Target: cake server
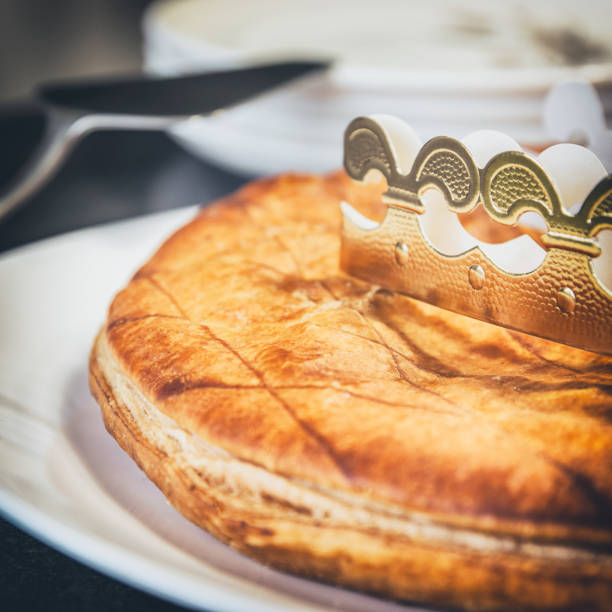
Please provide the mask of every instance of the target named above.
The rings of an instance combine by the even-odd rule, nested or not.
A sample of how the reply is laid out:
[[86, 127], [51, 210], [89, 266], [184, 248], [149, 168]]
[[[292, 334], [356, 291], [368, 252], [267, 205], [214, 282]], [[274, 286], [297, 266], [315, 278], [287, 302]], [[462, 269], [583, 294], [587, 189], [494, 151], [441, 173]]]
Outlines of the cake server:
[[241, 103], [297, 78], [328, 67], [329, 63], [324, 61], [288, 61], [174, 77], [152, 77], [144, 75], [100, 80], [85, 80], [43, 85], [36, 89], [30, 113], [45, 121], [32, 154], [0, 197], [0, 221], [18, 208], [49, 179], [83, 136], [91, 132], [101, 130], [165, 130], [177, 123], [190, 118], [207, 116]]

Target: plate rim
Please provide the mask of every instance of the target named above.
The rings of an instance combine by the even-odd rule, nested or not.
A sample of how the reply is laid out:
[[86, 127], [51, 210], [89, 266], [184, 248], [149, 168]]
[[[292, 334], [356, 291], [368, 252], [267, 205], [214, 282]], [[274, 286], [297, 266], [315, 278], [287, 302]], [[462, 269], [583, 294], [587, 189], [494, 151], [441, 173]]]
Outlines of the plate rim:
[[[255, 612], [292, 609], [298, 612], [322, 612], [331, 608], [334, 595], [308, 597], [302, 588], [280, 588], [266, 580], [260, 581], [225, 568], [216, 566], [212, 557], [208, 560], [201, 560], [166, 538], [153, 527], [144, 524], [154, 538], [159, 538], [162, 543], [194, 560], [196, 569], [201, 561], [204, 565], [202, 573], [171, 561], [165, 562], [163, 556], [147, 557], [147, 549], [139, 550], [104, 537], [104, 533], [84, 526], [70, 524], [70, 514], [38, 507], [36, 503], [11, 488], [10, 484], [0, 482], [0, 516], [22, 531], [65, 555], [113, 579], [164, 600], [193, 609], [220, 612], [235, 612], [247, 608]], [[200, 209], [200, 205], [189, 205], [74, 230], [16, 247], [0, 254], [0, 268], [11, 274], [11, 268], [20, 265], [32, 255], [40, 263], [66, 257], [63, 246], [72, 249], [90, 234], [112, 232], [117, 226], [127, 230], [136, 223], [154, 222], [159, 234], [166, 236], [180, 227]], [[50, 449], [69, 448], [77, 461], [83, 461], [81, 454], [72, 444], [61, 421], [50, 426], [49, 433]], [[17, 404], [20, 415], [37, 420], [19, 398], [14, 398], [9, 394], [6, 399]], [[78, 501], [60, 492], [69, 509], [78, 510], [82, 507]], [[14, 447], [11, 438], [0, 435], [0, 448], [9, 450]], [[114, 496], [106, 494], [109, 503], [116, 504], [131, 517], [131, 512]], [[47, 449], [40, 454], [41, 467], [45, 467], [52, 456]], [[286, 578], [311, 583], [307, 579], [278, 571]], [[333, 585], [320, 584], [314, 581], [312, 587], [334, 588]], [[88, 473], [87, 477], [96, 482], [95, 477]], [[253, 561], [233, 551], [246, 561]], [[366, 595], [348, 590], [349, 594]], [[0, 405], [4, 403], [4, 398], [0, 396]]]
[[[327, 78], [335, 85], [353, 90], [357, 93], [365, 88], [371, 89], [373, 85], [382, 89], [392, 89], [396, 91], [429, 91], [436, 93], [458, 94], [470, 91], [488, 95], [531, 92], [542, 95], [561, 79], [585, 79], [596, 85], [612, 84], [612, 60], [607, 62], [594, 62], [573, 66], [555, 66], [531, 68], [495, 68], [463, 71], [449, 70], [436, 70], [424, 71], [396, 68], [362, 67], [356, 62], [337, 60], [327, 74]], [[202, 62], [202, 68], [219, 69], [266, 61], [279, 61], [279, 54], [252, 54], [237, 48], [233, 48], [206, 41], [174, 28], [164, 20], [164, 6], [172, 4], [167, 0], [156, 0], [145, 10], [142, 22], [145, 53], [155, 45], [161, 44], [174, 52], [182, 52], [192, 56], [181, 59]]]

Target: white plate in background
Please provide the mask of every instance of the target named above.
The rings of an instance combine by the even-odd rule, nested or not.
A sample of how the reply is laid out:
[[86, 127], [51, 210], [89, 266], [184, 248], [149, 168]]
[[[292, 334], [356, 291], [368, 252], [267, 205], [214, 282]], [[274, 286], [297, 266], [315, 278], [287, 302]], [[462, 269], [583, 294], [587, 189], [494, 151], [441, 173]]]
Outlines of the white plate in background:
[[194, 215], [197, 208], [192, 207], [71, 233], [0, 255], [0, 512], [17, 525], [56, 548], [117, 579], [180, 604], [222, 612], [319, 612], [330, 609], [360, 612], [409, 612], [417, 609], [388, 602], [276, 572], [238, 554], [183, 518], [105, 431], [98, 406], [89, 393], [87, 382], [88, 354], [96, 332], [104, 320], [112, 296], [149, 257], [163, 238]]
[[175, 0], [154, 4], [144, 20], [146, 70], [168, 74], [232, 66], [284, 57], [332, 57], [337, 61], [328, 73], [285, 88], [216, 117], [179, 126], [174, 135], [190, 150], [230, 168], [251, 175], [281, 172], [286, 170], [327, 171], [341, 165], [342, 132], [351, 119], [361, 114], [388, 113], [403, 117], [415, 127], [423, 139], [443, 133], [460, 138], [477, 129], [499, 129], [522, 143], [541, 146], [551, 141], [542, 123], [542, 103], [549, 88], [562, 78], [587, 78], [598, 86], [608, 117], [612, 118], [612, 40], [608, 35], [612, 16], [612, 4], [606, 0], [590, 0], [581, 4], [568, 0], [490, 2], [485, 0], [411, 2], [350, 0], [295, 2], [280, 0], [232, 0]]

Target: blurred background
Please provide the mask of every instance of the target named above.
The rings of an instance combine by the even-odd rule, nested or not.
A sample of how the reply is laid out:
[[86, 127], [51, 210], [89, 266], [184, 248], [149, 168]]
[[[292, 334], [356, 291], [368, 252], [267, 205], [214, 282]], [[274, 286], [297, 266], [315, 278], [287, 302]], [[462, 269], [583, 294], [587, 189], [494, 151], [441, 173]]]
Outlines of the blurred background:
[[[0, 252], [29, 242], [78, 228], [170, 208], [209, 201], [232, 191], [245, 182], [246, 178], [223, 170], [189, 154], [166, 135], [158, 132], [97, 132], [86, 137], [54, 176], [15, 213], [0, 223]], [[83, 2], [72, 0], [1, 0], [0, 8], [0, 192], [11, 184], [21, 163], [32, 151], [39, 131], [29, 115], [28, 97], [40, 82], [91, 76], [140, 72], [142, 68], [142, 18], [151, 0], [90, 0]]]
[[142, 61], [141, 20], [143, 12], [152, 0], [89, 0], [85, 3], [74, 0], [3, 0], [0, 4], [0, 102], [15, 100], [28, 95], [36, 84], [46, 80], [116, 72], [140, 70]]

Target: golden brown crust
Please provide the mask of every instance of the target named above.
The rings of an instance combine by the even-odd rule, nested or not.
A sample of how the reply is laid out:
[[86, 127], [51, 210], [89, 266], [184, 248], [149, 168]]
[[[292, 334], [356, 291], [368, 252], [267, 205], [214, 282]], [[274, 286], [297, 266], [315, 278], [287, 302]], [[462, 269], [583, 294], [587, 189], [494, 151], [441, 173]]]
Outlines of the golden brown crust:
[[612, 593], [612, 557], [544, 546], [538, 550], [522, 549], [518, 544], [501, 546], [467, 538], [462, 542], [432, 536], [425, 525], [415, 530], [401, 530], [402, 519], [387, 522], [382, 511], [379, 523], [367, 519], [367, 510], [358, 512], [359, 521], [351, 514], [352, 500], [333, 500], [325, 506], [325, 496], [317, 493], [303, 495], [263, 478], [252, 477], [259, 468], [236, 466], [236, 460], [220, 458], [226, 464], [218, 468], [219, 457], [209, 451], [200, 451], [198, 461], [194, 463], [186, 444], [177, 444], [177, 431], [160, 421], [153, 422], [142, 396], [119, 384], [110, 364], [101, 334], [93, 348], [90, 365], [90, 387], [101, 407], [106, 428], [164, 493], [172, 504], [188, 518], [237, 550], [277, 568], [348, 587], [402, 600], [425, 602], [432, 605], [473, 610], [607, 610]]
[[[612, 360], [498, 328], [426, 305], [343, 276], [338, 270], [339, 200], [345, 198], [371, 216], [380, 215], [379, 189], [353, 186], [342, 174], [327, 178], [287, 176], [252, 184], [234, 196], [202, 211], [198, 217], [168, 240], [113, 302], [103, 334], [115, 364], [146, 398], [181, 427], [234, 456], [273, 473], [417, 515], [440, 524], [536, 541], [560, 542], [591, 549], [611, 546], [612, 534]], [[306, 552], [299, 558], [272, 544], [250, 553], [282, 567], [302, 559], [299, 571], [334, 580], [339, 560], [327, 562]], [[440, 603], [445, 600], [417, 595], [416, 586], [387, 585], [393, 572], [352, 581], [347, 570], [338, 578], [343, 584]], [[166, 495], [184, 476], [157, 476], [142, 448], [128, 422], [125, 434], [114, 433]], [[173, 503], [186, 515], [244, 551], [249, 546], [207, 524], [205, 499], [201, 511], [180, 494]], [[589, 582], [573, 565], [571, 570], [538, 568], [557, 587], [575, 573], [573, 588], [594, 593], [603, 587], [578, 587]], [[402, 557], [403, 543], [388, 543], [389, 559]], [[529, 571], [512, 570], [508, 573], [529, 587]], [[490, 562], [481, 555], [473, 565], [480, 571]], [[103, 408], [112, 401], [93, 386]], [[598, 585], [602, 576], [584, 569]], [[476, 610], [485, 597], [468, 604]], [[517, 566], [535, 568], [522, 558]], [[303, 526], [309, 540], [318, 537]]]

